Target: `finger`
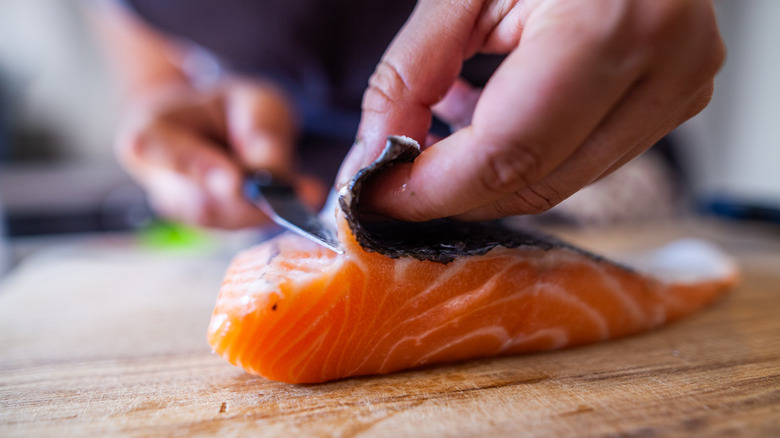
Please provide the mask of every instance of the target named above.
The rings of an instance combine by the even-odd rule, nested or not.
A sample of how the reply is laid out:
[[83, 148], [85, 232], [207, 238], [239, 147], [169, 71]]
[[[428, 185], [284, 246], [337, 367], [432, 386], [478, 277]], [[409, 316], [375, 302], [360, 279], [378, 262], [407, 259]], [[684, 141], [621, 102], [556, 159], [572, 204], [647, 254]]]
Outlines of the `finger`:
[[406, 135], [423, 144], [430, 125], [431, 115], [430, 107], [445, 95], [459, 73], [482, 2], [436, 1], [420, 1], [411, 16], [384, 55], [370, 79], [368, 88], [363, 96], [361, 121], [358, 131], [358, 140], [344, 161], [337, 180], [343, 182], [350, 178], [356, 171], [373, 160], [383, 148], [388, 135]]
[[[472, 126], [461, 130], [425, 150], [412, 166], [399, 166], [378, 177], [373, 193], [376, 197], [368, 207], [403, 220], [423, 220], [460, 214], [499, 200], [542, 179], [561, 164], [592, 132], [637, 79], [645, 67], [639, 58], [628, 62], [600, 38], [583, 36], [583, 32], [551, 32], [546, 30], [557, 26], [546, 22], [525, 28], [524, 41], [503, 62], [483, 91], [476, 108]], [[566, 29], [587, 25], [577, 22], [577, 17], [567, 17]]]
[[545, 211], [572, 195], [581, 188], [609, 174], [648, 149], [676, 127], [702, 110], [712, 96], [712, 83], [708, 82], [690, 97], [680, 102], [679, 90], [667, 87], [670, 82], [679, 83], [679, 79], [662, 76], [634, 88], [577, 151], [544, 179], [502, 199], [458, 216], [462, 220], [486, 220], [518, 214], [535, 214]]
[[456, 131], [471, 124], [475, 108], [482, 90], [473, 87], [464, 80], [459, 78], [455, 81], [442, 100], [431, 107], [433, 114], [443, 121], [450, 125], [452, 131]]
[[151, 205], [158, 214], [168, 219], [205, 227], [211, 227], [227, 229], [236, 229], [268, 222], [268, 218], [258, 210], [241, 202], [234, 202], [227, 198], [216, 196], [184, 175], [177, 174], [167, 169], [158, 168], [149, 170], [145, 178], [147, 191]]
[[[395, 169], [377, 183], [386, 194], [376, 201], [381, 212], [406, 220], [421, 220], [459, 214], [489, 205], [506, 207], [504, 198], [509, 198], [510, 208], [493, 208], [490, 218], [509, 214], [543, 211], [591, 181], [655, 129], [667, 115], [674, 112], [706, 78], [711, 78], [722, 62], [722, 54], [713, 49], [712, 41], [719, 41], [715, 27], [693, 39], [680, 38], [683, 27], [677, 26], [677, 34], [665, 30], [654, 35], [662, 40], [650, 50], [636, 51], [633, 47], [646, 45], [647, 35], [624, 29], [618, 33], [640, 39], [635, 41], [605, 36], [589, 27], [594, 17], [560, 14], [528, 22], [520, 45], [499, 69], [483, 92], [476, 110], [472, 127], [461, 131], [425, 151], [414, 165]], [[587, 150], [571, 157], [590, 136], [599, 137], [605, 118], [620, 118], [625, 109], [612, 111], [635, 99], [624, 97], [640, 78], [648, 78], [650, 95], [637, 99], [639, 111], [652, 110], [645, 121], [639, 116], [629, 116], [613, 125], [628, 127], [629, 142], [610, 142], [602, 161], [594, 162]], [[575, 165], [553, 177], [549, 176], [569, 158]], [[609, 29], [619, 30], [636, 20], [617, 20]], [[621, 11], [603, 18], [622, 17]], [[437, 174], [453, 176], [436, 180]]]
[[596, 180], [602, 179], [638, 156], [650, 147], [654, 145], [678, 126], [701, 112], [709, 103], [713, 95], [714, 85], [713, 81], [708, 81], [686, 106], [674, 117], [670, 118], [669, 122], [651, 135], [642, 143], [630, 151], [619, 159], [597, 178]]
[[[538, 213], [551, 207], [591, 182], [612, 172], [646, 150], [675, 128], [704, 109], [711, 99], [713, 92], [713, 77], [722, 64], [725, 54], [724, 47], [714, 25], [709, 32], [699, 33], [697, 38], [680, 39], [666, 32], [667, 44], [659, 44], [652, 67], [624, 98], [579, 149], [546, 178], [499, 201], [460, 216], [469, 220], [496, 218], [513, 214]], [[704, 5], [710, 9], [703, 12], [712, 16], [711, 5]]]
[[141, 182], [145, 189], [152, 209], [161, 217], [171, 220], [190, 224], [205, 225], [208, 221], [207, 197], [203, 189], [183, 175], [178, 174], [167, 169], [156, 168], [145, 170], [143, 179]]
[[249, 170], [266, 169], [279, 176], [292, 176], [292, 159], [296, 130], [296, 121], [287, 98], [278, 90], [268, 85], [246, 84], [234, 84], [229, 90], [225, 103], [225, 110], [229, 143], [241, 163]]
[[221, 144], [204, 138], [200, 135], [178, 125], [164, 122], [158, 122], [144, 131], [130, 135], [123, 142], [120, 152], [121, 159], [149, 193], [152, 201], [159, 211], [167, 217], [199, 225], [227, 228], [236, 228], [266, 221], [265, 217], [242, 198], [241, 191], [241, 170], [227, 155]]
[[168, 169], [177, 174], [185, 175], [190, 179], [204, 185], [210, 172], [217, 172], [221, 171], [229, 173], [235, 166], [228, 157], [221, 143], [212, 140], [177, 124], [161, 120], [157, 120], [139, 130], [125, 133], [120, 140], [119, 157], [133, 173], [143, 174], [146, 169], [157, 168]]
[[218, 93], [197, 93], [191, 87], [184, 85], [171, 85], [140, 97], [130, 110], [121, 131], [132, 134], [144, 132], [146, 130], [153, 130], [158, 124], [175, 125], [209, 139], [223, 139], [226, 135], [226, 129], [223, 111], [222, 96]]

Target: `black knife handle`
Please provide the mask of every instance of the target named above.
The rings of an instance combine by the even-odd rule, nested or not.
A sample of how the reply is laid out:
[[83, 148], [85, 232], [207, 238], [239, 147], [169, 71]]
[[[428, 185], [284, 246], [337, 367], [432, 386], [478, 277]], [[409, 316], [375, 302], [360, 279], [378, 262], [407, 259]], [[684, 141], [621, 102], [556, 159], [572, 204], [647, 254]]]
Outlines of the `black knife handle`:
[[259, 170], [248, 175], [244, 183], [244, 193], [247, 198], [251, 200], [257, 200], [261, 197], [263, 193], [267, 196], [293, 196], [295, 191], [291, 185], [282, 180], [275, 178], [268, 170]]

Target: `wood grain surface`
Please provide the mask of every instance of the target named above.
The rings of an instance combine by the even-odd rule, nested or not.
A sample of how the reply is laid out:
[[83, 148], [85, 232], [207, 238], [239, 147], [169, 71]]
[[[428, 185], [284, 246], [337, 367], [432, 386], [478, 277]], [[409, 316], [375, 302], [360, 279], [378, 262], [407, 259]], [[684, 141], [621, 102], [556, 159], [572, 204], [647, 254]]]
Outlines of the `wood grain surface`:
[[46, 252], [30, 258], [0, 282], [0, 436], [137, 436], [158, 435], [399, 437], [404, 436], [637, 436], [780, 436], [780, 233], [779, 229], [688, 222], [656, 227], [564, 232], [568, 238], [592, 249], [608, 250], [662, 243], [678, 236], [698, 235], [714, 240], [735, 256], [743, 269], [743, 283], [723, 300], [684, 320], [651, 333], [574, 349], [432, 367], [378, 377], [357, 378], [317, 385], [287, 385], [246, 374], [210, 353], [205, 341], [206, 327], [227, 260], [166, 255], [115, 244]]

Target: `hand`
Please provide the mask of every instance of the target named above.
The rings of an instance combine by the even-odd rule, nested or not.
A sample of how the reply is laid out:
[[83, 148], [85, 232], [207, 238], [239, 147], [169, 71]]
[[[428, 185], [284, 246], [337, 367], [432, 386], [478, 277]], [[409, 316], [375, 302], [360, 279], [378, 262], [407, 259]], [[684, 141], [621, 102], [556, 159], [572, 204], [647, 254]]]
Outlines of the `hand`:
[[250, 170], [266, 169], [277, 175], [297, 182], [303, 198], [314, 207], [324, 196], [325, 189], [315, 180], [294, 175], [292, 164], [293, 146], [296, 130], [292, 111], [285, 97], [271, 86], [232, 80], [208, 92], [200, 92], [181, 84], [166, 87], [137, 100], [125, 118], [118, 141], [118, 155], [123, 164], [147, 191], [153, 207], [161, 214], [169, 218], [199, 225], [226, 228], [239, 228], [264, 222], [268, 219], [244, 199], [241, 188], [243, 176]]
[[[342, 181], [379, 154], [387, 135], [402, 134], [423, 141], [429, 127], [432, 110], [446, 120], [465, 122], [466, 126], [424, 150], [414, 164], [395, 166], [368, 186], [367, 208], [402, 220], [417, 221], [450, 216], [470, 221], [544, 212], [589, 183], [603, 177], [641, 153], [674, 128], [703, 109], [711, 98], [713, 79], [725, 56], [710, 0], [540, 0], [501, 1], [421, 0], [411, 17], [386, 52], [371, 79], [363, 101], [363, 114], [356, 144], [339, 172]], [[474, 109], [465, 103], [472, 96], [457, 79], [463, 61], [478, 52], [509, 54], [480, 94]]]

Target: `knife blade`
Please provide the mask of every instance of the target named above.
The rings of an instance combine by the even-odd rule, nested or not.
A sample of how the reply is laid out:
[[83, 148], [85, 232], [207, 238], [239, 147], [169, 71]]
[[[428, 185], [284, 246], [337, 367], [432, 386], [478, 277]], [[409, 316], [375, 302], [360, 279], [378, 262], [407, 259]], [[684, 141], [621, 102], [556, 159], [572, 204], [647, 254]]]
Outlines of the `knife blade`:
[[244, 183], [244, 192], [247, 199], [280, 226], [309, 239], [339, 254], [343, 253], [336, 236], [335, 230], [319, 219], [317, 215], [300, 202], [292, 186], [273, 177], [269, 171], [261, 170], [247, 176]]

